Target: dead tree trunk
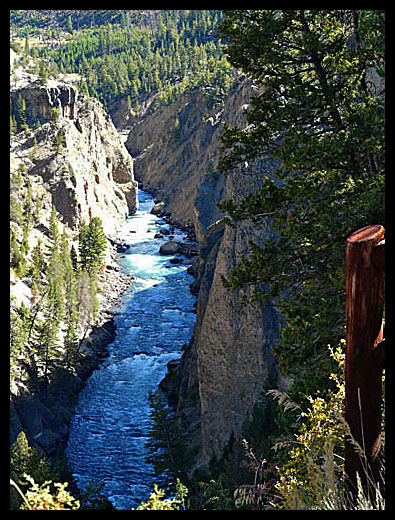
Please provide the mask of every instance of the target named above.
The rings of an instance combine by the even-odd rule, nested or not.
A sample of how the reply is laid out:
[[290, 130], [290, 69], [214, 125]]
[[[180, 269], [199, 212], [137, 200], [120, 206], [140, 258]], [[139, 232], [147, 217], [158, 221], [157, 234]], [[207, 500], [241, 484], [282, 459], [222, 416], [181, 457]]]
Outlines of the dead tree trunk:
[[349, 497], [356, 494], [358, 473], [365, 491], [370, 492], [379, 480], [379, 457], [381, 450], [381, 415], [382, 393], [382, 373], [384, 366], [383, 316], [384, 292], [384, 228], [379, 225], [372, 225], [359, 230], [349, 236], [346, 242], [346, 328], [345, 419], [349, 426], [352, 436], [362, 448], [365, 456], [361, 455], [347, 435], [345, 441], [345, 462], [346, 488]]

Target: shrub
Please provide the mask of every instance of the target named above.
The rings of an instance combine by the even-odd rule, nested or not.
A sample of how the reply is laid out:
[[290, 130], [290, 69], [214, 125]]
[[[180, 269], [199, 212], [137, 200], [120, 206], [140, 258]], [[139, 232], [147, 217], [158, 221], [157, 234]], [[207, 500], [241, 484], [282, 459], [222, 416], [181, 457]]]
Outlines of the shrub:
[[[340, 344], [335, 351], [331, 349], [331, 356], [337, 362], [340, 369], [340, 374], [331, 374], [329, 378], [335, 381], [337, 390], [333, 391], [328, 390], [325, 398], [321, 397], [318, 392], [314, 398], [309, 396], [310, 407], [307, 413], [302, 412], [300, 416], [304, 420], [299, 429], [295, 440], [277, 443], [274, 448], [290, 447], [287, 461], [279, 470], [280, 479], [275, 486], [282, 496], [282, 502], [274, 507], [289, 510], [332, 510], [355, 509], [359, 510], [374, 509], [384, 509], [384, 500], [378, 487], [374, 499], [366, 496], [359, 481], [357, 501], [352, 507], [345, 501], [343, 472], [344, 458], [344, 439], [346, 435], [351, 435], [343, 417], [344, 413], [343, 409], [345, 396], [344, 373], [345, 356], [344, 351], [345, 340], [341, 340]], [[364, 456], [362, 449], [357, 445], [362, 457]]]

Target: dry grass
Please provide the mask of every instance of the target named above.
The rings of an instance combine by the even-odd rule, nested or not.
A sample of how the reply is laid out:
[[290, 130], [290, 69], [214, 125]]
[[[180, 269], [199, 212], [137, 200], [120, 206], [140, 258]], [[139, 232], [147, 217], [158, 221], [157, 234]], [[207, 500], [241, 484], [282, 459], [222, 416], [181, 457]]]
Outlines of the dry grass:
[[366, 456], [360, 445], [352, 438], [348, 425], [344, 422], [345, 429], [355, 448], [363, 461], [367, 479], [374, 492], [374, 497], [368, 495], [364, 489], [359, 475], [357, 475], [357, 490], [351, 504], [347, 498], [344, 488], [344, 483], [338, 479], [340, 467], [335, 460], [336, 456], [334, 452], [332, 440], [328, 438], [324, 445], [321, 464], [317, 464], [311, 457], [307, 456], [307, 473], [309, 493], [306, 493], [305, 488], [296, 485], [292, 480], [281, 477], [281, 492], [283, 499], [282, 509], [289, 510], [385, 510], [385, 499], [380, 490], [378, 483], [373, 482], [369, 476]]

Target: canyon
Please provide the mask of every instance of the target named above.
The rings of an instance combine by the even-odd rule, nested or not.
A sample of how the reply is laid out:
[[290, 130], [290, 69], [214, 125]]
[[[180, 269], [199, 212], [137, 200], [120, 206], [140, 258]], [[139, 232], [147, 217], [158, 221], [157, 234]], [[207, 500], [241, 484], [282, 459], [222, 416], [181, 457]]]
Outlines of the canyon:
[[[193, 267], [196, 279], [191, 288], [198, 293], [196, 325], [189, 349], [175, 370], [179, 387], [171, 390], [178, 412], [189, 430], [200, 454], [198, 464], [208, 464], [211, 457], [220, 455], [231, 435], [240, 436], [243, 422], [249, 419], [254, 405], [262, 399], [262, 390], [270, 370], [276, 370], [276, 361], [270, 349], [280, 338], [281, 317], [275, 306], [254, 304], [242, 305], [243, 296], [248, 296], [248, 289], [230, 291], [224, 288], [222, 281], [236, 265], [243, 255], [248, 255], [250, 239], [260, 246], [272, 235], [268, 221], [258, 226], [246, 221], [236, 227], [225, 225], [224, 218], [217, 205], [219, 201], [229, 199], [240, 202], [250, 193], [255, 193], [262, 184], [263, 173], [270, 173], [272, 164], [269, 158], [263, 159], [246, 176], [237, 171], [224, 175], [215, 170], [221, 147], [222, 122], [243, 127], [246, 123], [244, 115], [257, 89], [249, 80], [241, 80], [238, 86], [225, 100], [223, 106], [212, 106], [204, 92], [198, 90], [184, 95], [176, 102], [142, 118], [131, 130], [125, 144], [134, 159], [136, 179], [162, 202], [162, 211], [169, 214], [169, 218], [192, 231], [199, 245], [199, 255]], [[287, 381], [278, 374], [278, 388], [287, 388]], [[200, 397], [192, 403], [188, 397], [195, 389]], [[174, 136], [175, 120], [178, 126], [176, 140]]]
[[[103, 291], [99, 294], [100, 308], [97, 323], [84, 333], [80, 340], [83, 359], [75, 373], [59, 370], [59, 381], [47, 388], [33, 391], [27, 388], [22, 377], [17, 377], [11, 383], [10, 426], [10, 444], [14, 442], [20, 432], [24, 431], [32, 446], [50, 456], [66, 445], [69, 424], [74, 406], [84, 382], [100, 361], [107, 345], [114, 337], [113, 314], [111, 310], [123, 292], [132, 282], [132, 277], [124, 275], [117, 264], [117, 246], [121, 247], [117, 238], [126, 217], [136, 211], [138, 186], [133, 175], [133, 162], [110, 118], [98, 101], [80, 94], [69, 81], [49, 81], [47, 86], [40, 85], [37, 77], [23, 77], [23, 83], [11, 81], [11, 110], [18, 111], [18, 100], [24, 98], [26, 106], [26, 118], [30, 128], [39, 121], [37, 128], [11, 136], [10, 151], [10, 168], [11, 178], [21, 175], [23, 182], [29, 181], [35, 215], [29, 237], [29, 259], [35, 246], [40, 242], [44, 248], [50, 245], [50, 225], [52, 206], [57, 212], [60, 232], [65, 232], [71, 245], [78, 249], [78, 234], [83, 222], [88, 222], [93, 217], [100, 217], [108, 240], [100, 282]], [[19, 278], [12, 272], [10, 282], [11, 308], [16, 308], [23, 304], [28, 308], [34, 303], [31, 279], [27, 276]], [[16, 204], [22, 205], [27, 192], [26, 186], [22, 191], [12, 195]], [[23, 229], [19, 222], [11, 222], [18, 241], [22, 239]], [[18, 71], [18, 64], [15, 58], [11, 61]], [[56, 122], [53, 116], [54, 107], [57, 111]], [[25, 360], [19, 361], [23, 367]]]
[[[364, 391], [353, 384], [349, 309], [358, 307], [360, 294], [349, 290], [350, 261], [343, 247], [357, 231], [376, 224], [384, 229], [385, 10], [31, 10], [11, 9], [10, 14], [10, 509], [132, 510], [136, 509], [239, 510], [385, 509], [384, 371], [381, 363], [376, 373], [373, 479], [356, 481], [349, 435], [364, 447], [372, 443], [352, 412], [364, 409]], [[378, 329], [386, 313], [381, 300], [376, 304]], [[368, 287], [379, 273], [363, 272]]]
[[[190, 288], [197, 295], [196, 322], [191, 341], [181, 360], [170, 366], [174, 386], [169, 387], [165, 379], [160, 386], [166, 388], [198, 454], [196, 465], [207, 465], [211, 457], [220, 455], [231, 435], [240, 436], [243, 422], [249, 418], [254, 405], [262, 399], [262, 390], [269, 372], [277, 366], [271, 348], [279, 338], [282, 318], [274, 306], [243, 305], [242, 301], [248, 290], [227, 291], [221, 281], [244, 255], [248, 255], [250, 239], [261, 245], [271, 234], [269, 221], [258, 226], [245, 222], [236, 228], [227, 225], [216, 203], [229, 198], [238, 201], [259, 188], [263, 172], [271, 172], [271, 160], [262, 161], [249, 176], [234, 171], [226, 176], [215, 170], [221, 147], [222, 122], [245, 125], [244, 115], [257, 89], [251, 82], [240, 78], [238, 85], [221, 104], [212, 103], [202, 88], [183, 93], [177, 101], [140, 117], [130, 129], [124, 146], [114, 125], [98, 101], [78, 93], [76, 88], [64, 82], [53, 82], [44, 87], [34, 82], [11, 91], [14, 110], [21, 95], [25, 98], [28, 123], [40, 118], [41, 126], [32, 134], [20, 134], [11, 144], [11, 172], [25, 164], [32, 186], [33, 198], [42, 200], [40, 214], [31, 236], [31, 247], [40, 239], [47, 242], [51, 204], [55, 206], [62, 226], [75, 242], [81, 222], [100, 216], [109, 242], [106, 264], [106, 296], [102, 298], [102, 321], [85, 342], [85, 349], [103, 351], [102, 338], [107, 345], [114, 337], [111, 312], [105, 309], [106, 300], [112, 292], [119, 293], [131, 280], [124, 280], [116, 265], [112, 244], [116, 243], [118, 232], [126, 217], [136, 211], [138, 184], [156, 197], [158, 211], [170, 222], [187, 230], [198, 246], [198, 254], [189, 270], [196, 277]], [[24, 428], [35, 446], [50, 454], [55, 452], [59, 442], [64, 444], [76, 394], [84, 385], [83, 380], [93, 370], [92, 366], [83, 368], [71, 383], [73, 396], [64, 407], [59, 425], [50, 406], [34, 396], [16, 396], [12, 404], [11, 420], [12, 440]], [[12, 284], [10, 293], [29, 301], [28, 280]], [[62, 136], [62, 148], [55, 153], [54, 144], [59, 131]], [[285, 388], [287, 382], [278, 375], [278, 387]], [[59, 121], [52, 121], [53, 107], [58, 111]], [[34, 139], [36, 152], [32, 157]]]

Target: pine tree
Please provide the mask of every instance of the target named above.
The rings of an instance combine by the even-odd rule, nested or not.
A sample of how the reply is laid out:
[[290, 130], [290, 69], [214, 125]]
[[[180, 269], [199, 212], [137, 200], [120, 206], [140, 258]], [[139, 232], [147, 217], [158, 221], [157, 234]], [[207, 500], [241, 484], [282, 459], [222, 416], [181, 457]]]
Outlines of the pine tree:
[[41, 85], [45, 85], [48, 79], [48, 71], [46, 66], [43, 61], [41, 61], [39, 69], [39, 76]]
[[67, 20], [67, 29], [70, 34], [73, 34], [74, 30], [73, 32], [73, 25], [72, 18], [70, 15]]
[[79, 325], [84, 330], [83, 337], [85, 335], [91, 325], [95, 323], [97, 316], [98, 309], [97, 288], [97, 273], [88, 273], [86, 270], [80, 269], [77, 279], [77, 293], [78, 299], [77, 303], [78, 321]]
[[56, 208], [53, 204], [51, 209], [50, 224], [50, 229], [49, 227], [50, 233], [50, 237], [52, 241], [53, 244], [58, 244], [59, 238], [59, 230], [57, 213]]
[[26, 194], [23, 205], [23, 227], [27, 236], [28, 236], [31, 230], [33, 221], [33, 204], [32, 189], [30, 180], [28, 178], [26, 189]]
[[[22, 477], [24, 473], [29, 473], [31, 461], [34, 455], [34, 451], [29, 445], [25, 432], [21, 431], [12, 445], [10, 451], [10, 478], [19, 485], [23, 485]], [[10, 510], [18, 509], [21, 503], [21, 498], [14, 488], [10, 488]]]
[[18, 242], [15, 231], [11, 227], [10, 234], [10, 265], [20, 277], [24, 274], [26, 266], [26, 260], [23, 254], [22, 248]]
[[27, 131], [28, 127], [27, 122], [26, 107], [26, 103], [24, 98], [20, 95], [18, 99], [17, 118], [18, 130], [20, 130]]
[[25, 37], [25, 41], [24, 50], [25, 56], [28, 56], [30, 53], [30, 47], [29, 40], [28, 36]]
[[11, 306], [10, 313], [10, 382], [21, 382], [21, 371], [20, 358], [26, 356], [26, 345], [28, 334], [28, 328], [29, 314], [27, 309], [22, 302], [22, 304], [19, 309], [13, 309]]
[[32, 342], [38, 354], [39, 362], [42, 367], [41, 373], [46, 381], [49, 379], [50, 369], [54, 365], [60, 354], [59, 347], [59, 336], [60, 324], [63, 318], [64, 306], [64, 292], [63, 269], [60, 251], [60, 237], [56, 210], [53, 205], [50, 220], [50, 235], [52, 242], [45, 273], [47, 285], [40, 302], [40, 309], [43, 319], [35, 321], [31, 336]]
[[64, 292], [65, 306], [64, 314], [65, 330], [64, 344], [65, 356], [65, 363], [67, 368], [74, 365], [77, 357], [78, 349], [78, 336], [77, 327], [78, 323], [77, 304], [77, 293], [76, 274], [73, 267], [71, 255], [71, 252], [68, 246], [68, 240], [65, 231], [62, 236], [61, 245], [61, 251], [60, 256], [63, 269]]
[[80, 263], [81, 269], [91, 273], [97, 271], [99, 267], [102, 263], [107, 245], [107, 240], [103, 230], [101, 219], [98, 217], [93, 217], [87, 225], [85, 222], [81, 225], [79, 236], [79, 243]]
[[16, 133], [17, 127], [17, 123], [14, 115], [10, 115], [10, 135], [14, 135]]
[[37, 365], [41, 367], [36, 376], [42, 376], [44, 381], [48, 382], [51, 374], [51, 370], [55, 365], [60, 355], [58, 335], [59, 331], [60, 316], [59, 301], [60, 294], [59, 287], [55, 282], [50, 283], [41, 303], [40, 309], [43, 316], [42, 320], [34, 322], [34, 330], [31, 338], [38, 357]]
[[174, 491], [177, 479], [180, 479], [183, 483], [187, 482], [187, 473], [191, 466], [191, 457], [187, 445], [185, 433], [181, 427], [178, 419], [175, 413], [169, 407], [164, 396], [160, 390], [149, 393], [150, 415], [150, 421], [149, 439], [146, 444], [149, 454], [147, 461], [153, 465], [155, 473], [159, 483], [167, 489]]
[[39, 238], [37, 245], [33, 248], [32, 253], [32, 258], [30, 270], [30, 274], [32, 279], [36, 284], [39, 289], [42, 284], [43, 280], [43, 274], [45, 274], [46, 267], [46, 263], [41, 238]]
[[27, 257], [29, 250], [29, 236], [32, 226], [33, 218], [32, 205], [32, 199], [31, 184], [28, 179], [26, 190], [26, 195], [23, 204], [22, 229], [23, 235], [22, 234], [21, 253], [22, 258], [19, 267], [19, 274], [21, 277], [24, 275], [27, 268]]
[[271, 176], [263, 173], [262, 189], [239, 204], [229, 200], [221, 206], [235, 223], [245, 217], [257, 222], [270, 218], [270, 225], [277, 236], [262, 247], [252, 244], [249, 256], [242, 259], [237, 269], [230, 273], [225, 284], [228, 288], [239, 288], [248, 284], [255, 287], [255, 300], [277, 302], [286, 321], [281, 341], [273, 350], [279, 359], [281, 371], [299, 381], [301, 388], [308, 393], [327, 385], [326, 376], [333, 364], [326, 353], [328, 344], [336, 344], [344, 334], [344, 242], [350, 233], [373, 222], [384, 223], [384, 96], [368, 86], [367, 74], [374, 69], [382, 76], [384, 61], [384, 15], [383, 11], [323, 10], [247, 10], [227, 12], [219, 32], [227, 41], [226, 51], [232, 64], [240, 68], [261, 86], [260, 94], [252, 99], [243, 130], [226, 126], [219, 169], [224, 172], [235, 171], [246, 162], [255, 165], [255, 170], [266, 172], [264, 160], [270, 158], [273, 169]]

